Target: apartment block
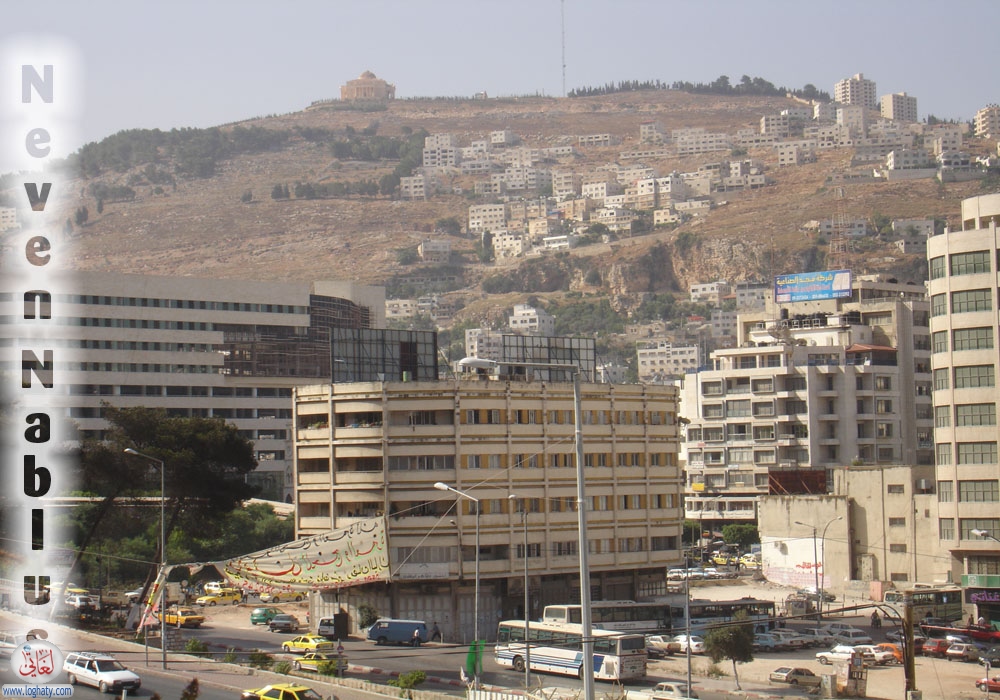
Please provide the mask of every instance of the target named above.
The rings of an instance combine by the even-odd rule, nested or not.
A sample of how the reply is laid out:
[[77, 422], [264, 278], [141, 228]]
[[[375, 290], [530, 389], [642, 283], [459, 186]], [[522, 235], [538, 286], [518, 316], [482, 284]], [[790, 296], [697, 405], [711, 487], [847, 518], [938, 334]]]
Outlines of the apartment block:
[[853, 138], [861, 138], [867, 133], [868, 119], [866, 108], [856, 105], [846, 105], [838, 108], [836, 119], [837, 124], [846, 128]]
[[424, 167], [456, 167], [461, 163], [460, 149], [453, 134], [434, 134], [426, 137], [424, 146], [422, 163]]
[[682, 450], [687, 474], [687, 517], [697, 517], [711, 503], [714, 524], [755, 520], [757, 497], [770, 493], [827, 493], [828, 471], [844, 465], [933, 464], [933, 436], [928, 309], [923, 287], [875, 279], [855, 280], [850, 300], [830, 300], [773, 306], [762, 313], [739, 316], [738, 347], [713, 351], [709, 359], [710, 369], [686, 376], [682, 397], [681, 413], [690, 420]]
[[[593, 599], [629, 599], [666, 594], [665, 568], [680, 563], [681, 510], [677, 442], [676, 388], [668, 386], [614, 385], [580, 382], [577, 394], [568, 372], [507, 366], [510, 372], [466, 375], [447, 381], [326, 384], [297, 389], [294, 398], [296, 535], [301, 537], [364, 524], [373, 518], [385, 521], [392, 581], [320, 591], [312, 614], [343, 608], [356, 620], [357, 605], [370, 604], [387, 616], [439, 620], [446, 639], [468, 643], [477, 625], [482, 637], [491, 639], [498, 619], [522, 617], [525, 568], [536, 609], [579, 597], [579, 547], [587, 546]], [[585, 475], [586, 541], [581, 543], [578, 521], [577, 473]], [[583, 463], [576, 467], [575, 412], [579, 411]], [[469, 495], [464, 497], [434, 488], [439, 481]]]
[[1000, 468], [996, 378], [1000, 371], [997, 272], [1000, 249], [1000, 193], [965, 199], [961, 204], [961, 227], [927, 239], [931, 312], [930, 327], [932, 342], [933, 396], [938, 532], [939, 545], [948, 553], [953, 580], [961, 580], [967, 592], [977, 592], [977, 613], [995, 621], [1000, 617], [1000, 589], [1000, 553], [993, 538], [1000, 538]]
[[775, 115], [766, 115], [760, 118], [760, 133], [772, 135], [778, 138], [787, 138], [790, 134], [790, 117], [786, 114], [779, 114]]
[[596, 134], [582, 135], [578, 136], [578, 145], [582, 147], [609, 146], [616, 142], [610, 133], [602, 133]]
[[220, 418], [236, 426], [254, 445], [259, 467], [249, 478], [279, 501], [291, 492], [291, 396], [294, 385], [333, 380], [333, 359], [341, 354], [333, 334], [339, 329], [373, 329], [385, 325], [384, 289], [343, 282], [284, 283], [78, 272], [72, 278], [73, 293], [55, 295], [51, 300], [59, 335], [56, 368], [64, 391], [49, 400], [75, 428], [78, 438], [104, 439], [106, 429], [105, 403], [121, 408], [142, 406], [163, 409], [171, 416]]
[[717, 305], [720, 303], [721, 298], [729, 294], [731, 292], [729, 283], [723, 280], [707, 283], [700, 283], [691, 285], [689, 291], [689, 298], [692, 303], [707, 303]]
[[976, 136], [986, 138], [996, 138], [1000, 137], [1000, 106], [995, 104], [991, 104], [977, 111], [974, 120], [974, 132]]
[[640, 142], [643, 143], [657, 144], [662, 143], [666, 140], [666, 136], [660, 124], [654, 121], [649, 121], [640, 123]]
[[865, 78], [861, 72], [838, 82], [834, 85], [834, 101], [843, 105], [854, 105], [869, 109], [878, 109], [879, 105], [876, 96], [876, 85], [874, 81]]
[[506, 209], [504, 204], [491, 204], [471, 205], [469, 208], [468, 231], [480, 233], [487, 230], [494, 231], [504, 228], [506, 225]]
[[423, 262], [445, 264], [450, 261], [451, 253], [451, 244], [449, 240], [438, 238], [436, 239], [423, 239], [418, 245], [418, 254]]
[[489, 143], [492, 147], [499, 148], [504, 148], [516, 145], [520, 140], [516, 134], [510, 130], [506, 129], [502, 130], [497, 130], [490, 132], [489, 139]]
[[917, 107], [917, 99], [903, 92], [884, 95], [880, 98], [880, 111], [883, 118], [899, 122], [910, 123], [914, 123], [918, 121]]
[[700, 365], [701, 359], [701, 351], [698, 345], [677, 345], [667, 340], [638, 341], [636, 349], [638, 377], [640, 382], [647, 383], [663, 383], [675, 378], [682, 377], [689, 372], [696, 371]]
[[545, 336], [553, 336], [555, 332], [555, 317], [544, 310], [533, 307], [527, 304], [514, 304], [513, 313], [508, 318], [508, 326], [512, 332], [524, 334], [531, 334]]

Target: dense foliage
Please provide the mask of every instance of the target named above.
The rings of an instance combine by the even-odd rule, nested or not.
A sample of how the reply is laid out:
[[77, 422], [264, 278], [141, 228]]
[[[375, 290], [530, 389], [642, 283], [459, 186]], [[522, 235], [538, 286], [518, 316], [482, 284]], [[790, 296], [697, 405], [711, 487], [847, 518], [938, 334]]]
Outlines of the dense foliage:
[[784, 87], [777, 87], [763, 78], [743, 75], [739, 83], [732, 85], [728, 76], [722, 75], [710, 83], [694, 83], [687, 81], [676, 81], [669, 85], [659, 80], [628, 80], [608, 83], [603, 86], [575, 88], [568, 93], [568, 97], [584, 97], [645, 90], [661, 90], [670, 89], [694, 93], [729, 95], [783, 96], [790, 94], [807, 99], [813, 99], [821, 101], [830, 101], [829, 93], [818, 90], [813, 84], [807, 84], [801, 89], [791, 89]]
[[734, 617], [734, 623], [712, 629], [707, 632], [704, 639], [705, 650], [715, 664], [726, 658], [732, 661], [734, 676], [737, 690], [741, 690], [737, 668], [737, 664], [753, 661], [753, 642], [754, 634], [753, 629], [744, 612], [738, 611]]

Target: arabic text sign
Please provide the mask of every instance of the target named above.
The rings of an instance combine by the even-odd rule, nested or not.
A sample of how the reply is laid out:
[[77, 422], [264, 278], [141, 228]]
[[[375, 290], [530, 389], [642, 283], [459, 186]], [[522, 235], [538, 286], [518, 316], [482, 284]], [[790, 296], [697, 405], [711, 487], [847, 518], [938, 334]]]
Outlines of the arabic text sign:
[[360, 521], [350, 527], [295, 541], [228, 561], [224, 565], [226, 575], [238, 585], [247, 590], [263, 592], [301, 592], [318, 589], [347, 587], [373, 581], [389, 580], [390, 574], [385, 518], [381, 517]]
[[847, 298], [851, 296], [851, 270], [836, 270], [784, 275], [776, 277], [774, 290], [776, 303], [787, 303], [828, 299]]

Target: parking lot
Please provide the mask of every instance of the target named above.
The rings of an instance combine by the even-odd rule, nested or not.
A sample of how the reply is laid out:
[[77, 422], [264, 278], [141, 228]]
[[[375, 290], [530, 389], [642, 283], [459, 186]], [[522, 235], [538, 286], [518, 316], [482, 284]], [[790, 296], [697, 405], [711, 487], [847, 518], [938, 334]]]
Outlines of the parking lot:
[[[983, 693], [974, 687], [975, 680], [985, 676], [985, 669], [977, 663], [956, 661], [918, 656], [915, 663], [916, 684], [926, 700], [960, 700], [983, 697]], [[755, 652], [755, 661], [738, 666], [741, 683], [772, 687], [776, 692], [787, 693], [789, 689], [768, 682], [768, 673], [780, 666], [800, 666], [820, 675], [834, 673], [834, 667], [820, 664], [814, 655], [826, 647], [815, 647], [806, 650], [771, 652]], [[715, 583], [700, 583], [691, 587], [691, 597], [713, 600], [733, 600], [744, 596], [775, 601], [779, 607], [793, 589], [768, 583], [741, 580]], [[902, 665], [894, 664], [870, 668], [867, 678], [867, 697], [899, 699], [904, 697], [904, 677]], [[831, 605], [831, 611], [824, 614], [824, 622], [846, 622], [868, 633], [876, 643], [887, 641], [885, 636], [896, 628], [887, 622], [879, 629], [871, 629], [868, 614], [840, 614], [836, 611], [842, 604], [838, 601]], [[649, 675], [683, 679], [686, 673], [686, 658], [682, 654], [663, 660], [651, 661]], [[707, 678], [707, 670], [711, 662], [707, 657], [697, 655], [691, 660], [695, 688]], [[816, 626], [815, 618], [803, 620], [790, 619], [786, 624], [788, 629], [802, 629]], [[727, 661], [718, 665], [732, 682], [732, 663]], [[990, 675], [999, 675], [1000, 671], [993, 670]], [[849, 601], [850, 606], [862, 601]]]

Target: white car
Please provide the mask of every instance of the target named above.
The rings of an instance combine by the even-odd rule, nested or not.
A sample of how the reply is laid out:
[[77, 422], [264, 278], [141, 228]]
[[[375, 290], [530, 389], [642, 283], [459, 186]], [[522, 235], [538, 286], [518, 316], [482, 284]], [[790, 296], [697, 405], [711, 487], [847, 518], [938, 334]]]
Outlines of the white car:
[[875, 665], [874, 656], [870, 653], [866, 654], [861, 650], [857, 650], [853, 647], [844, 645], [838, 645], [827, 651], [819, 652], [815, 655], [816, 660], [822, 664], [829, 665], [836, 661], [842, 661], [846, 662], [851, 660], [855, 654], [861, 654], [863, 659], [863, 664], [867, 666]]
[[861, 644], [854, 646], [855, 650], [872, 654], [877, 665], [886, 665], [896, 662], [895, 654], [891, 651], [879, 648], [872, 644]]
[[672, 640], [679, 643], [681, 648], [680, 651], [686, 653], [690, 644], [691, 654], [697, 654], [704, 653], [704, 640], [701, 636], [691, 635], [690, 638], [686, 635], [677, 635]]
[[90, 685], [97, 688], [103, 693], [113, 692], [118, 694], [125, 690], [137, 691], [141, 685], [141, 680], [138, 675], [130, 671], [112, 656], [101, 653], [78, 652], [68, 654], [63, 665], [63, 670], [67, 675], [68, 684], [73, 685], [79, 683]]
[[835, 635], [827, 630], [820, 628], [805, 628], [797, 631], [803, 636], [812, 640], [814, 646], [828, 646], [836, 643]]
[[863, 630], [854, 629], [850, 630], [844, 630], [834, 634], [838, 643], [851, 646], [864, 645], [870, 645], [874, 643], [873, 639]]
[[788, 629], [775, 629], [769, 633], [776, 637], [789, 649], [799, 649], [806, 648], [811, 645], [811, 641], [806, 637]]

